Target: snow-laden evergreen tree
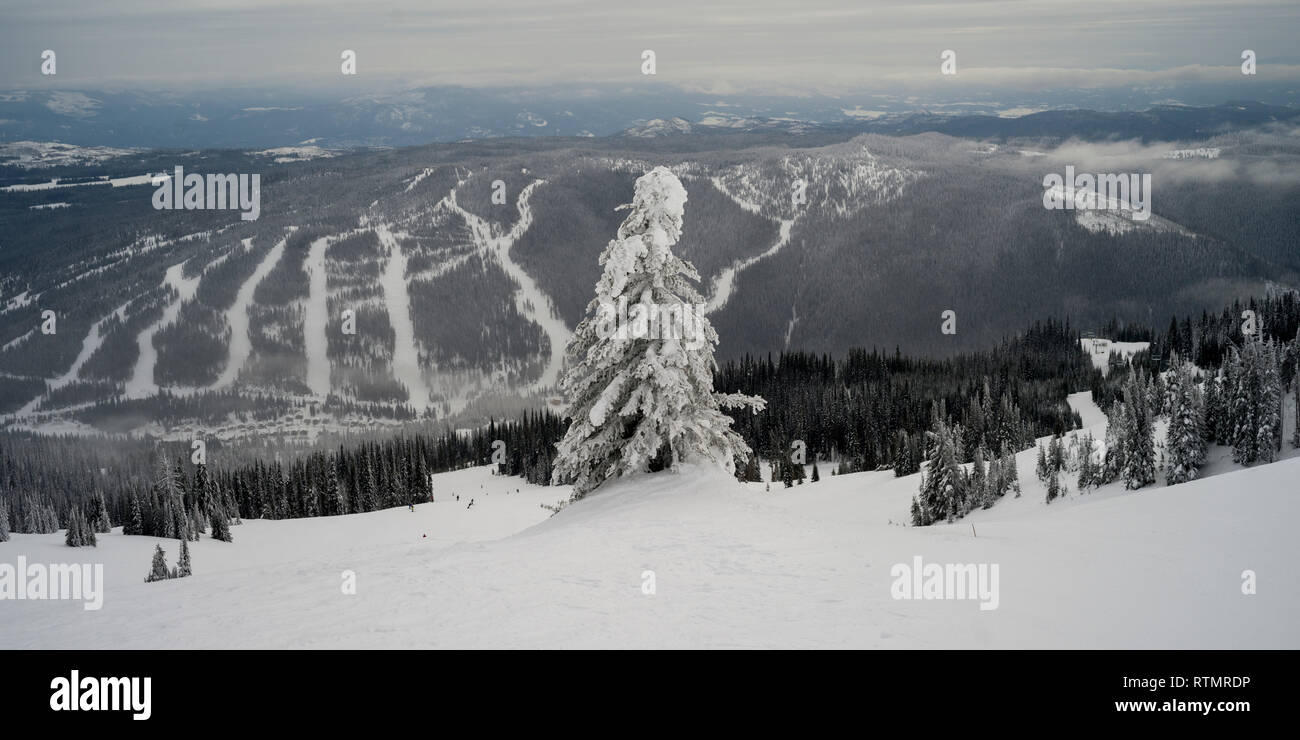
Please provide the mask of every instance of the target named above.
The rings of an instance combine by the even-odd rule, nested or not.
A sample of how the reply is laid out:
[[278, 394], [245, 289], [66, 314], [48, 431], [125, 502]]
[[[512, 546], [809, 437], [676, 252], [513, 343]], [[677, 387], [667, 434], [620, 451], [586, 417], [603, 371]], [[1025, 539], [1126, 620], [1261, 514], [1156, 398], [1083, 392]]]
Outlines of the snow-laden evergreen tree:
[[345, 488], [340, 482], [336, 464], [329, 464], [327, 471], [326, 487], [325, 494], [329, 515], [339, 515], [348, 513], [348, 505]]
[[233, 542], [233, 537], [230, 530], [230, 520], [223, 508], [216, 507], [211, 516], [211, 522], [212, 538], [218, 540], [226, 542]]
[[363, 475], [359, 492], [358, 503], [360, 512], [369, 512], [379, 508], [379, 486], [375, 467], [371, 456], [367, 453], [363, 453], [362, 465], [363, 469]]
[[970, 494], [967, 501], [966, 510], [972, 510], [977, 507], [983, 507], [988, 495], [988, 473], [985, 463], [984, 448], [981, 446], [976, 449], [969, 480], [968, 489]]
[[152, 561], [150, 573], [145, 577], [145, 582], [153, 582], [167, 579], [171, 577], [171, 573], [167, 567], [165, 558], [165, 554], [160, 544], [156, 546]]
[[1049, 455], [1049, 464], [1052, 471], [1057, 474], [1061, 473], [1066, 467], [1067, 461], [1066, 459], [1067, 455], [1064, 441], [1059, 437], [1054, 437], [1050, 442], [1048, 447]]
[[1002, 468], [1001, 460], [994, 456], [989, 463], [986, 486], [983, 496], [982, 508], [988, 509], [1006, 492], [1006, 478]]
[[10, 527], [8, 509], [8, 505], [6, 501], [0, 499], [0, 542], [7, 542], [10, 538]]
[[[690, 282], [700, 280], [695, 268], [672, 253], [671, 248], [680, 237], [686, 190], [667, 168], [659, 167], [637, 179], [629, 214], [599, 259], [603, 269], [594, 297], [566, 350], [569, 366], [561, 382], [571, 424], [558, 446], [553, 482], [573, 481], [575, 499], [582, 498], [611, 478], [670, 467], [677, 461], [698, 458], [711, 460], [733, 473], [736, 459], [744, 459], [751, 452], [721, 407], [763, 409], [761, 398], [713, 392], [712, 381], [717, 334], [701, 311], [703, 300]], [[629, 318], [640, 311], [648, 323], [611, 327], [624, 305]]]
[[1167, 399], [1167, 392], [1163, 373], [1155, 371], [1146, 387], [1148, 413], [1153, 418], [1164, 414], [1167, 410], [1165, 403]]
[[1046, 502], [1049, 503], [1061, 495], [1062, 491], [1060, 480], [1060, 476], [1065, 464], [1065, 453], [1060, 438], [1054, 436], [1048, 443], [1045, 453], [1040, 445], [1040, 453], [1043, 453], [1040, 462], [1040, 466], [1045, 466], [1043, 478], [1047, 485]]
[[1234, 382], [1230, 390], [1231, 429], [1230, 436], [1234, 461], [1244, 465], [1273, 461], [1280, 446], [1281, 425], [1282, 385], [1278, 353], [1274, 344], [1248, 337], [1239, 351], [1231, 353], [1226, 365], [1230, 370]]
[[[1197, 477], [1200, 466], [1204, 463], [1206, 450], [1204, 422], [1204, 400], [1196, 383], [1190, 363], [1183, 362], [1175, 365], [1176, 369], [1170, 377], [1171, 401], [1169, 412], [1170, 418], [1166, 439], [1166, 448], [1168, 452], [1167, 469], [1167, 484], [1174, 485], [1192, 480]], [[1171, 366], [1177, 362], [1176, 358], [1171, 358]]]
[[74, 506], [69, 514], [65, 536], [65, 542], [67, 546], [74, 547], [81, 547], [84, 543], [84, 529], [79, 508]]
[[925, 526], [940, 520], [953, 521], [965, 513], [967, 479], [958, 462], [954, 432], [942, 419], [940, 414], [936, 413], [933, 425], [934, 429], [928, 435], [930, 442], [930, 452], [921, 479], [917, 512], [920, 517], [913, 517], [914, 526]]
[[1220, 421], [1223, 415], [1221, 405], [1221, 379], [1217, 369], [1213, 372], [1208, 373], [1204, 381], [1203, 402], [1204, 411], [1203, 432], [1207, 444], [1216, 443], [1220, 437]]
[[1050, 473], [1050, 466], [1046, 450], [1042, 444], [1039, 444], [1035, 473], [1037, 479], [1045, 484]]
[[1005, 484], [1000, 496], [1006, 493], [1013, 490], [1017, 499], [1021, 494], [1021, 488], [1020, 484], [1015, 449], [1012, 447], [1004, 446], [1001, 466], [1003, 475], [1005, 479]]
[[1234, 383], [1229, 389], [1229, 417], [1230, 421], [1229, 442], [1233, 447], [1233, 460], [1241, 464], [1253, 464], [1258, 457], [1257, 442], [1258, 421], [1257, 417], [1260, 374], [1258, 370], [1259, 360], [1258, 343], [1247, 339], [1240, 351], [1231, 351], [1229, 361]]
[[188, 577], [192, 574], [190, 554], [187, 541], [183, 539], [180, 542], [180, 551], [178, 569], [178, 577]]
[[1100, 466], [1095, 457], [1096, 441], [1091, 433], [1087, 433], [1082, 437], [1079, 447], [1079, 459], [1078, 486], [1080, 493], [1084, 492], [1089, 488], [1094, 488], [1102, 483]]
[[94, 495], [91, 500], [91, 513], [88, 519], [88, 525], [92, 532], [103, 533], [107, 533], [111, 532], [112, 525], [109, 516], [107, 506], [104, 499], [102, 491], [96, 490]]
[[206, 464], [201, 463], [196, 466], [193, 488], [195, 499], [195, 506], [199, 521], [209, 518], [212, 507], [216, 505], [218, 494], [214, 483], [209, 474]]
[[1154, 444], [1154, 424], [1147, 405], [1146, 385], [1137, 373], [1129, 378], [1125, 388], [1123, 451], [1124, 463], [1122, 473], [1126, 488], [1134, 490], [1155, 482], [1156, 466]]
[[[1297, 368], [1297, 373], [1293, 379], [1294, 407], [1294, 417], [1293, 434], [1291, 442], [1293, 447], [1300, 448], [1300, 368]], [[1296, 343], [1296, 353], [1300, 356], [1300, 337], [1297, 337]]]
[[1257, 458], [1260, 462], [1269, 463], [1274, 461], [1279, 450], [1282, 433], [1282, 406], [1283, 392], [1280, 374], [1279, 359], [1276, 343], [1266, 343], [1260, 349], [1260, 358], [1259, 367], [1260, 377], [1256, 416], [1257, 420], [1256, 441]]
[[124, 526], [123, 534], [130, 535], [144, 535], [144, 522], [139, 499], [137, 495], [132, 493], [129, 514], [129, 519]]

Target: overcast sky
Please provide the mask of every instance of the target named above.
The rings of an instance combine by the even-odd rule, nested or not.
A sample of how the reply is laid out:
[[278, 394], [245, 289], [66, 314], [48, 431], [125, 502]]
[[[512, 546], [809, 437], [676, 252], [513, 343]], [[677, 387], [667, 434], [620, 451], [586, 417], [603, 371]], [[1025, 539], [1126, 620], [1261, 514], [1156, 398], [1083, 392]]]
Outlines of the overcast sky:
[[[370, 81], [376, 85], [625, 82], [639, 79], [642, 49], [656, 51], [659, 80], [720, 92], [744, 89], [776, 92], [865, 90], [895, 84], [1009, 84], [1027, 88], [1240, 79], [1241, 50], [1257, 51], [1260, 77], [1300, 79], [1300, 3], [1296, 0], [1046, 0], [854, 2], [847, 0], [635, 0], [117, 0], [0, 0], [0, 86], [11, 88], [126, 86], [168, 87], [305, 85], [313, 88]], [[352, 48], [358, 55], [358, 78], [341, 80], [340, 52]], [[957, 51], [958, 77], [939, 79], [940, 52]], [[57, 51], [57, 77], [40, 75], [41, 51], [48, 48]]]

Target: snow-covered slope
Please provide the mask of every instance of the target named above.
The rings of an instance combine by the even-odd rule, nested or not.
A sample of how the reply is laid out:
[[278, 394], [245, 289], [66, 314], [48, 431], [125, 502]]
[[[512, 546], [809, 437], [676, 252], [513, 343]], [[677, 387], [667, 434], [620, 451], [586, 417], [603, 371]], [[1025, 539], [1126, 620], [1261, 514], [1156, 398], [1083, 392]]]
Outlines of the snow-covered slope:
[[[317, 519], [245, 522], [229, 545], [206, 538], [193, 546], [194, 577], [143, 584], [156, 539], [103, 534], [96, 549], [68, 549], [59, 535], [18, 535], [0, 546], [0, 562], [103, 562], [107, 586], [102, 611], [84, 611], [80, 602], [18, 601], [0, 603], [0, 648], [196, 647], [319, 648], [527, 647], [1200, 648], [1299, 648], [1300, 589], [1292, 575], [1300, 550], [1293, 526], [1300, 508], [1294, 482], [1300, 474], [1300, 457], [1169, 487], [1128, 492], [1115, 485], [1046, 505], [1033, 475], [1033, 450], [1018, 457], [1024, 494], [950, 525], [915, 528], [903, 525], [919, 479], [878, 472], [836, 476], [788, 489], [736, 483], [720, 471], [696, 468], [617, 481], [553, 517], [539, 505], [565, 499], [568, 489], [536, 487], [477, 468], [435, 476], [435, 503], [367, 514]], [[926, 563], [999, 565], [998, 608], [984, 611], [975, 600], [895, 600], [891, 595], [894, 564], [911, 564], [917, 555]], [[1240, 587], [1244, 570], [1256, 571], [1259, 593], [1245, 596]], [[356, 573], [356, 595], [342, 593], [343, 571]], [[178, 543], [161, 541], [174, 564]], [[654, 594], [644, 592], [653, 571]]]

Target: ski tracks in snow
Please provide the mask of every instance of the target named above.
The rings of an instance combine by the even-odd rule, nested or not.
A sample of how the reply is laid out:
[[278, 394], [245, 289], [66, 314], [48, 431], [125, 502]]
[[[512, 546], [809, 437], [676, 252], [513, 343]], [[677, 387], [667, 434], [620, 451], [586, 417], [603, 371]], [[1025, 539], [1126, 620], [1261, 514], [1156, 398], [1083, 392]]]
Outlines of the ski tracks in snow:
[[539, 378], [531, 386], [533, 390], [554, 388], [558, 383], [564, 360], [564, 355], [571, 333], [549, 296], [545, 294], [536, 282], [510, 255], [511, 246], [531, 227], [532, 215], [529, 200], [534, 189], [546, 181], [537, 179], [522, 190], [517, 199], [518, 219], [512, 228], [504, 233], [480, 217], [467, 211], [457, 203], [454, 188], [444, 201], [450, 209], [462, 216], [469, 227], [475, 244], [481, 251], [491, 254], [519, 287], [515, 295], [515, 305], [520, 314], [540, 327], [548, 339], [550, 346], [550, 355]]

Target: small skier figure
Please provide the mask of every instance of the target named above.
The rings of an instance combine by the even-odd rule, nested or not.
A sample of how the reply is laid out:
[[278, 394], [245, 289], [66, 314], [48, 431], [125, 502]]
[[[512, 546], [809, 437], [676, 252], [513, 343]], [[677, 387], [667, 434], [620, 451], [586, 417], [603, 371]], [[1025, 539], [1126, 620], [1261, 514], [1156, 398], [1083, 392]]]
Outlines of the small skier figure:
[[467, 510], [471, 508], [474, 504], [474, 499], [471, 499], [471, 500], [467, 506]]
[[414, 513], [415, 509], [414, 510], [414, 505], [413, 503], [408, 505], [409, 507], [410, 512]]

